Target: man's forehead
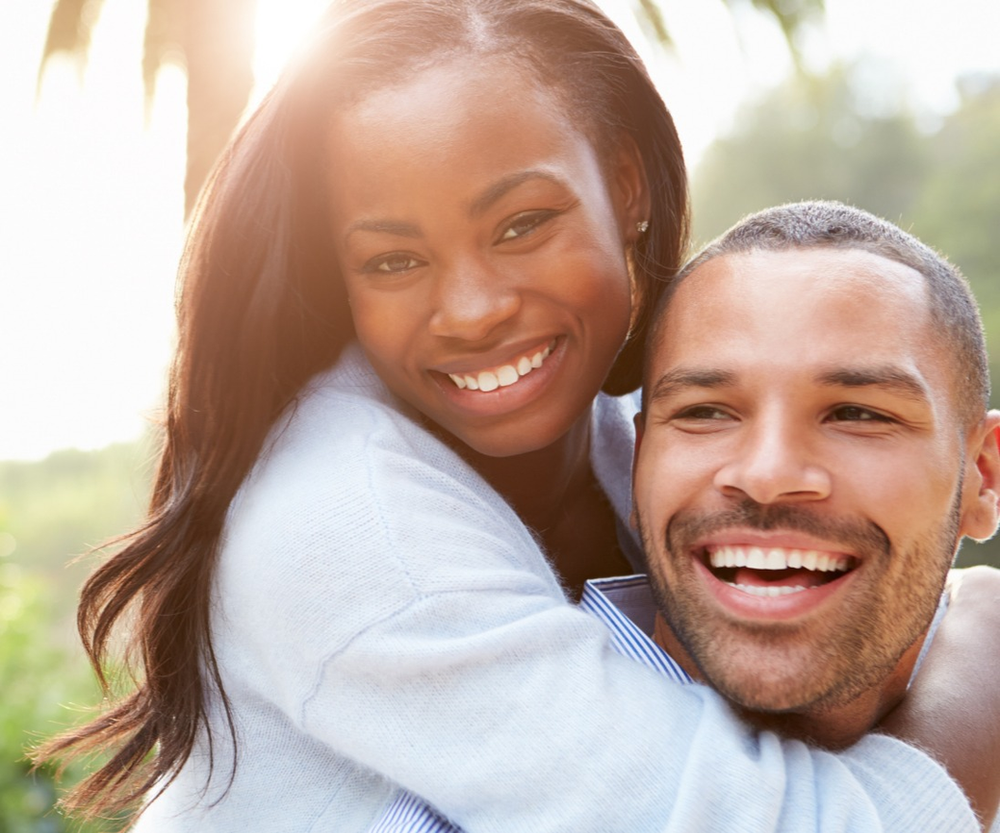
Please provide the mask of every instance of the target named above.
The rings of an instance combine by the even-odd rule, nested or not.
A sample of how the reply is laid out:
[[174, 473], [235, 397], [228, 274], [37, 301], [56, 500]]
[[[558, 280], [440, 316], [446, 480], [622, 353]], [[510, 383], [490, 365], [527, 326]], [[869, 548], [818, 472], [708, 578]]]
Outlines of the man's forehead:
[[[823, 248], [760, 250], [719, 255], [696, 268], [678, 285], [662, 320], [647, 380], [651, 392], [662, 376], [678, 368], [728, 370], [757, 362], [779, 367], [800, 367], [813, 378], [837, 378], [836, 368], [845, 368], [844, 379], [855, 369], [899, 368], [902, 373], [920, 377], [913, 369], [947, 372], [942, 339], [932, 337], [929, 293], [923, 276], [913, 268], [862, 249]], [[946, 375], [930, 383], [950, 386]]]
[[930, 319], [929, 292], [922, 275], [910, 267], [863, 249], [820, 248], [757, 250], [720, 255], [701, 264], [679, 283], [665, 312], [659, 342], [684, 344], [692, 330], [704, 332], [714, 326], [728, 328], [714, 333], [715, 338], [727, 339], [734, 326], [760, 328], [763, 336], [777, 327], [794, 334], [796, 323], [807, 329], [799, 333], [804, 339], [817, 335], [816, 326], [823, 332], [849, 327], [860, 338], [885, 334], [884, 322], [895, 323], [896, 336], [910, 335], [925, 343], [927, 334], [923, 329]]
[[913, 303], [926, 304], [929, 299], [925, 278], [911, 266], [862, 248], [821, 246], [772, 249], [754, 249], [720, 254], [699, 265], [682, 281], [677, 290], [678, 295], [691, 291], [691, 285], [701, 282], [720, 283], [726, 281], [737, 283], [781, 282], [783, 291], [790, 292], [797, 288], [809, 288], [835, 293], [860, 293], [874, 296], [878, 294], [909, 298]]

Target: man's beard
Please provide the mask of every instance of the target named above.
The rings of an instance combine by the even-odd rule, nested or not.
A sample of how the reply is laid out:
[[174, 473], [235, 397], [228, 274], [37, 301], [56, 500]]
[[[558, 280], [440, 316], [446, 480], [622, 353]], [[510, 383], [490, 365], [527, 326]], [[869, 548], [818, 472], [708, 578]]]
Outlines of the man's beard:
[[[732, 701], [754, 711], [775, 712], [821, 709], [846, 704], [886, 679], [909, 647], [923, 634], [933, 617], [957, 540], [961, 507], [961, 483], [947, 519], [941, 527], [902, 553], [894, 549], [887, 534], [875, 523], [861, 519], [831, 518], [794, 503], [766, 506], [747, 499], [722, 512], [680, 512], [669, 519], [662, 542], [653, 541], [637, 509], [637, 519], [648, 561], [652, 591], [664, 619], [707, 681]], [[834, 543], [855, 554], [866, 571], [866, 585], [851, 587], [850, 615], [837, 620], [835, 629], [817, 634], [816, 623], [725, 621], [685, 588], [695, 587], [692, 543], [727, 528], [798, 531]], [[755, 652], [774, 666], [757, 674], [739, 664]], [[908, 569], [888, 586], [883, 586], [887, 572], [901, 559]], [[783, 661], [802, 673], [781, 674]], [[658, 562], [668, 558], [674, 571], [668, 574]], [[672, 575], [678, 586], [670, 586], [666, 575]]]

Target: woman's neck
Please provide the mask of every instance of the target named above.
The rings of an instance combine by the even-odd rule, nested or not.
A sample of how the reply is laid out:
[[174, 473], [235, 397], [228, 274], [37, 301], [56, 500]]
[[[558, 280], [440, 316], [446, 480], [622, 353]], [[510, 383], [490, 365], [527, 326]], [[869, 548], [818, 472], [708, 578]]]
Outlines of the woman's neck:
[[481, 454], [451, 437], [444, 438], [463, 458], [507, 500], [526, 524], [540, 534], [553, 526], [576, 492], [585, 487], [592, 477], [589, 458], [590, 442], [590, 414], [588, 410], [558, 442], [537, 450], [509, 457], [493, 457]]
[[590, 462], [590, 414], [588, 410], [559, 441], [542, 449], [511, 457], [491, 457], [482, 455], [451, 437], [443, 437], [471, 466], [493, 486], [515, 510], [523, 522], [540, 538], [549, 559], [571, 597], [579, 598], [585, 580], [593, 577], [625, 574], [633, 571], [618, 547], [615, 515], [594, 475]]

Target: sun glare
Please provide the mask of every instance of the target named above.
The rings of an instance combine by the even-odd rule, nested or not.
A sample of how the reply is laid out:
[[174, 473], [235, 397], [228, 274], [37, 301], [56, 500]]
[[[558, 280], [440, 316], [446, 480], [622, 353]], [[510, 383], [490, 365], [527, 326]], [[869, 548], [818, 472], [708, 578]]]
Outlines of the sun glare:
[[258, 0], [258, 7], [255, 32], [256, 37], [254, 67], [255, 85], [251, 101], [251, 106], [260, 100], [277, 79], [281, 71], [305, 40], [312, 25], [328, 4], [330, 0]]
[[4, 85], [17, 89], [5, 114], [0, 172], [4, 187], [0, 202], [0, 273], [3, 277], [4, 322], [0, 330], [3, 393], [0, 411], [0, 459], [32, 459], [61, 447], [96, 447], [139, 435], [145, 415], [158, 404], [172, 332], [172, 275], [180, 243], [184, 154], [184, 79], [177, 69], [163, 73], [155, 106], [145, 120], [140, 66], [144, 8], [131, 0], [107, 0], [95, 30], [86, 65], [58, 55], [47, 68], [35, 101], [35, 76], [48, 17], [26, 14], [0, 36], [0, 45], [19, 57], [13, 73], [4, 73]]
[[[36, 100], [36, 74], [52, 2], [0, 3], [0, 93], [4, 102], [0, 139], [0, 281], [3, 300], [0, 343], [0, 459], [34, 459], [61, 447], [91, 448], [138, 436], [159, 405], [173, 331], [173, 283], [182, 240], [186, 121], [184, 74], [174, 65], [160, 70], [153, 109], [145, 113], [140, 68], [146, 1], [104, 0], [85, 68], [66, 58], [55, 59], [46, 71]], [[721, 1], [658, 0], [678, 46], [672, 54], [648, 45], [633, 14], [633, 0], [598, 0], [643, 53], [677, 121], [690, 163], [734, 115], [738, 102], [787, 71], [787, 56], [773, 23], [756, 21], [739, 36]], [[885, 0], [828, 0], [827, 27], [810, 55], [890, 54], [924, 96], [942, 101], [959, 69], [997, 67], [994, 35], [1000, 22], [997, 0], [957, 0], [951, 5], [925, 0], [900, 30], [894, 4]], [[257, 0], [255, 78], [251, 107], [264, 95], [305, 38], [329, 0]], [[761, 51], [781, 57], [781, 66], [760, 58]]]

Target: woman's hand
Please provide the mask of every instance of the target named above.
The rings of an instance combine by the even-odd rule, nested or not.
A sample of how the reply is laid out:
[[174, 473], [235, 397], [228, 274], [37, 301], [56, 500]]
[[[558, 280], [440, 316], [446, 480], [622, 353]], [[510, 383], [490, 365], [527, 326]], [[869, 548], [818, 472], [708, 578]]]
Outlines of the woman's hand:
[[1000, 636], [1000, 571], [990, 567], [981, 566], [952, 571], [949, 579], [950, 605], [917, 677], [904, 700], [882, 721], [881, 729], [920, 748], [942, 763], [964, 790], [985, 829], [989, 829], [1000, 803]]

